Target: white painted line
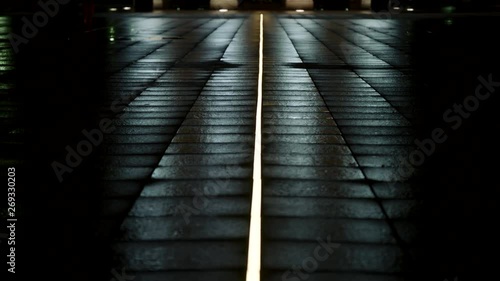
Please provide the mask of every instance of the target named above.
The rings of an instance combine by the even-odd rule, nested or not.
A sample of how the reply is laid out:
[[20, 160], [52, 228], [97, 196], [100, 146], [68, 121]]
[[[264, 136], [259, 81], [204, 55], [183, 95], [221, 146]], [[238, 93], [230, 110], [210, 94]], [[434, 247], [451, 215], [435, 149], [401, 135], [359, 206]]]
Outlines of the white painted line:
[[258, 92], [257, 100], [256, 119], [255, 142], [253, 174], [253, 183], [251, 203], [250, 225], [248, 251], [247, 270], [246, 281], [260, 281], [261, 259], [261, 218], [262, 196], [261, 162], [261, 146], [262, 134], [261, 130], [262, 124], [262, 110], [263, 80], [263, 14], [260, 14], [260, 33], [259, 56]]

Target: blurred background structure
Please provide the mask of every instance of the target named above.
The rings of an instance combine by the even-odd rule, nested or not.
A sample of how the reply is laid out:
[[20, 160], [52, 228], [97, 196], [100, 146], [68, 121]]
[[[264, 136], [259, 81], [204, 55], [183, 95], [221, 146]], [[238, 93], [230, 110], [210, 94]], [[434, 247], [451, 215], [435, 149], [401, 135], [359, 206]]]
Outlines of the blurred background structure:
[[[121, 11], [128, 11], [147, 12], [157, 10], [179, 9], [186, 10], [202, 10], [213, 9], [223, 7], [230, 9], [289, 9], [302, 8], [318, 10], [373, 10], [375, 11], [386, 10], [390, 7], [411, 7], [420, 12], [439, 12], [449, 10], [460, 12], [467, 12], [490, 11], [499, 10], [500, 6], [500, 0], [101, 0], [96, 2], [97, 11]], [[33, 11], [37, 6], [38, 0], [3, 0], [0, 4], [0, 11], [21, 12]], [[75, 3], [83, 0], [74, 0], [69, 2]], [[131, 9], [122, 10], [125, 7], [130, 7]]]

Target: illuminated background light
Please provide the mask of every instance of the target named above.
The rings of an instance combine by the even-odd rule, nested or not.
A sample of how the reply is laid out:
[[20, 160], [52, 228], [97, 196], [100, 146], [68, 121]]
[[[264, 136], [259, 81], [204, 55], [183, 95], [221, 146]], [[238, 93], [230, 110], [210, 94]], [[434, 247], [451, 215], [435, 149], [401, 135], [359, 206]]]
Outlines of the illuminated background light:
[[290, 10], [295, 10], [299, 9], [308, 10], [313, 10], [314, 8], [314, 1], [312, 0], [285, 0], [285, 9]]
[[234, 10], [238, 9], [239, 4], [239, 0], [210, 0], [210, 9], [217, 10], [221, 9]]

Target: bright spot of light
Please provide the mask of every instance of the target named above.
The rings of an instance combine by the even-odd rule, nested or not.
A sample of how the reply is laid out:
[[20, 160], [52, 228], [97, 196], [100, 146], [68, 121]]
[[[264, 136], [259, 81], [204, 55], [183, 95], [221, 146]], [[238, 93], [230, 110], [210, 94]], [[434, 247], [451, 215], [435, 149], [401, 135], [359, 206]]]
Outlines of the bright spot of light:
[[397, 7], [393, 7], [394, 10], [399, 10], [401, 8]]
[[113, 11], [111, 12], [117, 11], [117, 8], [110, 8], [109, 11]]
[[116, 40], [113, 38], [109, 38], [110, 43], [111, 42], [114, 42]]
[[228, 12], [228, 9], [219, 9], [219, 12]]
[[407, 11], [411, 12], [415, 10], [412, 8], [407, 8]]
[[123, 7], [123, 10], [131, 10], [131, 7]]
[[456, 7], [454, 6], [446, 6], [442, 8], [442, 11], [445, 13], [453, 13], [455, 11]]
[[302, 9], [297, 9], [296, 12], [297, 12], [301, 13], [305, 11]]

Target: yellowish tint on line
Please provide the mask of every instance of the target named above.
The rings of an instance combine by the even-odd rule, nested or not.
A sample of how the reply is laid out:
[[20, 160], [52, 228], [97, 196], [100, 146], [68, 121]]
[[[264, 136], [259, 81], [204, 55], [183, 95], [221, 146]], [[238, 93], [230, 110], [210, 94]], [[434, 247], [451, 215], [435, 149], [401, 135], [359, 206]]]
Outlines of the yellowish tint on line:
[[255, 142], [253, 175], [253, 182], [250, 224], [248, 251], [247, 270], [246, 281], [260, 281], [261, 257], [261, 217], [262, 195], [261, 164], [261, 146], [262, 134], [261, 130], [262, 124], [262, 120], [263, 70], [263, 18], [263, 14], [260, 14], [260, 32], [259, 55], [258, 93], [257, 101], [256, 118]]

